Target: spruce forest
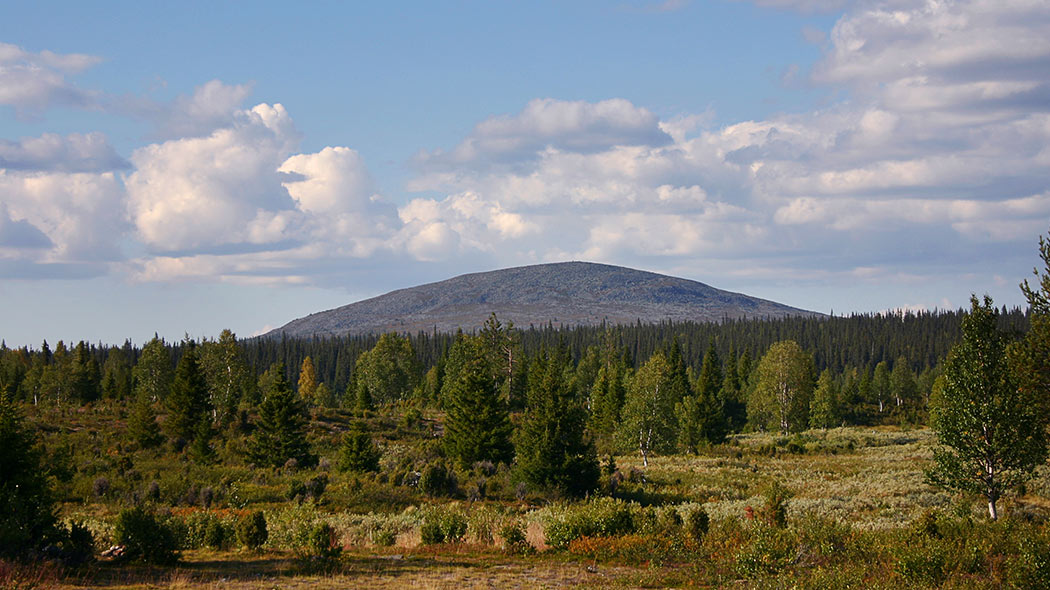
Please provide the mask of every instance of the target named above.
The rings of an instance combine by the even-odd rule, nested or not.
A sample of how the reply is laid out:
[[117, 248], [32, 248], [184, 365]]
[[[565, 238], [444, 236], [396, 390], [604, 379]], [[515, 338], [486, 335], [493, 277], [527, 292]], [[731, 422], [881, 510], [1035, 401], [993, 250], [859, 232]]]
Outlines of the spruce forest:
[[59, 341], [32, 348], [0, 348], [0, 587], [268, 587], [301, 583], [319, 587], [516, 586], [527, 580], [542, 587], [853, 587], [1050, 588], [1050, 467], [1046, 464], [1050, 389], [1050, 242], [1039, 241], [1044, 264], [1034, 284], [1021, 286], [1030, 306], [1011, 310], [975, 296], [968, 309], [785, 319], [566, 328], [507, 325], [493, 314], [478, 332], [395, 334], [319, 339], [242, 339], [227, 330], [214, 339], [168, 342], [156, 337], [142, 346]]

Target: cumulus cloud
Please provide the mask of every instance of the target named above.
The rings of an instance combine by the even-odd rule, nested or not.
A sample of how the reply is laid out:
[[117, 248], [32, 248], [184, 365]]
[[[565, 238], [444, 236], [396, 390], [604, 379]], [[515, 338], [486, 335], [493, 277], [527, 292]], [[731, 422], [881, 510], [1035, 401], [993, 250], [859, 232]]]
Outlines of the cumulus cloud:
[[0, 43], [0, 104], [13, 106], [22, 115], [36, 113], [54, 104], [81, 107], [94, 106], [97, 97], [95, 93], [80, 89], [65, 78], [71, 74], [75, 74], [100, 62], [98, 57], [79, 54], [58, 54], [48, 51], [34, 53], [12, 44]]
[[[815, 84], [850, 89], [850, 99], [813, 112], [789, 114], [709, 130], [684, 117], [661, 123], [644, 109], [622, 100], [588, 104], [533, 100], [519, 113], [486, 119], [454, 149], [424, 153], [410, 190], [443, 192], [450, 196], [418, 199], [401, 208], [402, 240], [410, 254], [430, 260], [460, 258], [471, 252], [511, 262], [562, 256], [626, 262], [660, 260], [660, 266], [701, 273], [712, 268], [733, 274], [732, 260], [748, 260], [749, 268], [774, 276], [784, 272], [821, 282], [838, 273], [842, 280], [903, 281], [907, 275], [888, 270], [919, 253], [953, 271], [966, 264], [992, 267], [1008, 246], [1045, 231], [1050, 183], [1050, 124], [1047, 79], [1050, 44], [1045, 35], [1048, 12], [1043, 4], [1024, 0], [997, 2], [981, 0], [911, 2], [895, 1], [852, 3], [834, 27], [812, 76]], [[530, 228], [527, 241], [495, 229], [490, 211], [514, 218], [516, 226]], [[763, 4], [806, 10], [842, 9], [846, 3], [769, 0]]]
[[142, 242], [156, 252], [199, 251], [235, 244], [259, 244], [280, 242], [288, 238], [298, 221], [293, 202], [282, 185], [278, 167], [299, 140], [292, 121], [282, 104], [262, 105], [240, 112], [232, 126], [216, 130], [207, 137], [177, 139], [140, 148], [130, 157], [136, 170], [127, 177], [128, 211]]
[[450, 151], [425, 152], [416, 157], [416, 163], [422, 170], [457, 170], [526, 161], [545, 148], [589, 152], [599, 151], [615, 145], [665, 145], [672, 140], [660, 127], [658, 118], [645, 108], [637, 107], [624, 99], [611, 99], [594, 103], [579, 101], [564, 101], [547, 98], [531, 100], [518, 114], [492, 117], [478, 124], [470, 135]]
[[75, 133], [65, 136], [45, 132], [41, 137], [24, 138], [16, 142], [0, 139], [0, 169], [23, 171], [94, 172], [124, 169], [130, 164], [116, 153], [104, 134], [96, 132], [85, 134]]
[[[105, 273], [108, 265], [122, 257], [119, 241], [126, 228], [121, 208], [123, 193], [119, 181], [112, 172], [98, 173], [66, 173], [54, 172], [16, 173], [0, 170], [0, 194], [4, 195], [4, 208], [0, 213], [0, 220], [3, 224], [4, 242], [8, 256], [33, 264], [61, 265], [51, 267], [51, 275], [64, 268], [78, 276]], [[78, 265], [84, 268], [78, 269], [66, 265]], [[27, 272], [23, 266], [18, 272]]]

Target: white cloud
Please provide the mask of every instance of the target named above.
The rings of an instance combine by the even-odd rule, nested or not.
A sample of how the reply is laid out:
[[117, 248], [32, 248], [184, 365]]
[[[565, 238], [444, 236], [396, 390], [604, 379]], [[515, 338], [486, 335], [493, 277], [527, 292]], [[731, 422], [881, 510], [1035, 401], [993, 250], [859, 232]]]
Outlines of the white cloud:
[[417, 165], [424, 170], [458, 170], [491, 166], [528, 159], [547, 148], [585, 152], [600, 150], [617, 145], [665, 145], [672, 139], [660, 128], [658, 118], [647, 109], [638, 107], [623, 99], [611, 99], [594, 103], [579, 101], [565, 101], [547, 98], [531, 100], [519, 114], [492, 117], [478, 124], [469, 137], [449, 152], [439, 150], [417, 156]]
[[283, 186], [278, 168], [298, 140], [292, 121], [282, 105], [262, 104], [238, 114], [233, 126], [216, 130], [207, 137], [177, 139], [140, 148], [134, 152], [131, 159], [136, 169], [126, 180], [130, 216], [142, 241], [155, 251], [199, 251], [235, 244], [266, 244], [284, 240], [298, 220], [291, 200]]
[[128, 167], [128, 162], [119, 156], [102, 133], [94, 132], [86, 134], [73, 133], [67, 136], [46, 133], [39, 137], [24, 138], [17, 142], [0, 140], [0, 169], [23, 171], [90, 172], [122, 169]]
[[113, 173], [16, 173], [0, 170], [0, 192], [4, 197], [3, 205], [9, 221], [14, 223], [7, 228], [20, 234], [21, 238], [16, 238], [6, 246], [19, 248], [17, 256], [38, 263], [81, 263], [99, 269], [107, 263], [119, 260], [122, 256], [119, 241], [126, 228], [121, 207], [123, 193], [119, 181]]
[[36, 113], [54, 104], [87, 107], [95, 104], [96, 94], [80, 89], [66, 79], [68, 74], [75, 74], [100, 62], [100, 58], [81, 54], [58, 54], [48, 51], [33, 53], [11, 44], [0, 43], [0, 104], [13, 106], [21, 114]]

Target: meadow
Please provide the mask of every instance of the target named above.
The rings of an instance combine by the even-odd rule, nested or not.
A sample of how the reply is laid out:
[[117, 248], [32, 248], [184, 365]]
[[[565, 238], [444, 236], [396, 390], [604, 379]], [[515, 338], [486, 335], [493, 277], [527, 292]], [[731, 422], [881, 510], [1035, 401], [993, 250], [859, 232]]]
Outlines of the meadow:
[[[505, 468], [481, 464], [468, 471], [451, 469], [436, 485], [433, 465], [440, 464], [438, 416], [393, 408], [361, 418], [346, 410], [313, 409], [308, 437], [321, 458], [316, 468], [256, 469], [244, 464], [234, 436], [210, 466], [187, 461], [167, 448], [144, 450], [127, 447], [122, 434], [127, 408], [116, 402], [78, 408], [29, 408], [28, 419], [39, 427], [57, 473], [61, 518], [88, 527], [99, 553], [111, 546], [119, 513], [132, 504], [149, 504], [178, 539], [179, 562], [169, 565], [128, 564], [103, 558], [76, 568], [7, 565], [0, 575], [4, 588], [278, 588], [392, 587], [449, 588], [512, 587], [628, 587], [851, 588], [855, 587], [1034, 588], [1050, 586], [1050, 468], [1040, 467], [1036, 477], [1003, 503], [1003, 519], [991, 523], [979, 498], [947, 492], [924, 483], [937, 437], [928, 429], [887, 426], [811, 430], [792, 435], [740, 433], [695, 455], [655, 456], [645, 469], [636, 454], [603, 458], [600, 490], [579, 502], [524, 490]], [[364, 424], [384, 452], [379, 474], [350, 474], [333, 468], [339, 440], [351, 423]], [[259, 549], [243, 548], [235, 532], [238, 520], [257, 510], [264, 514], [269, 535]], [[328, 536], [318, 545], [315, 533], [325, 524]]]

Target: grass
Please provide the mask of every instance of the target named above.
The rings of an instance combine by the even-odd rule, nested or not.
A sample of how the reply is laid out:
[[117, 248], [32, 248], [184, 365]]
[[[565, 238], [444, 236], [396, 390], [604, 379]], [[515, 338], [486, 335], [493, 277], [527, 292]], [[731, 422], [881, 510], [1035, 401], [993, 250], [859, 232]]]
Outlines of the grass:
[[[842, 427], [787, 437], [766, 433], [743, 434], [698, 455], [655, 456], [644, 470], [637, 455], [617, 456], [614, 496], [628, 502], [637, 519], [670, 508], [683, 517], [701, 506], [711, 517], [711, 532], [700, 542], [680, 542], [673, 536], [644, 528], [616, 537], [584, 537], [560, 549], [548, 548], [544, 531], [552, 515], [588, 509], [586, 504], [562, 504], [532, 493], [519, 500], [506, 472], [487, 475], [492, 492], [484, 502], [424, 497], [417, 489], [396, 483], [394, 473], [416, 470], [436, 457], [432, 420], [412, 430], [401, 427], [394, 415], [372, 415], [367, 424], [384, 449], [384, 472], [377, 476], [344, 474], [322, 467], [308, 470], [257, 470], [245, 465], [236, 450], [237, 438], [218, 450], [220, 462], [200, 467], [166, 450], [134, 450], [122, 440], [123, 407], [103, 403], [90, 410], [33, 409], [28, 413], [41, 427], [46, 448], [68, 467], [59, 484], [62, 518], [85, 522], [101, 547], [112, 542], [113, 521], [122, 507], [146, 498], [153, 481], [157, 482], [155, 504], [184, 520], [204, 517], [230, 521], [245, 510], [264, 510], [271, 536], [262, 553], [185, 548], [178, 566], [161, 568], [101, 562], [70, 572], [0, 570], [16, 588], [336, 588], [627, 587], [833, 588], [838, 587], [1009, 587], [1015, 579], [1039, 579], [1044, 555], [1018, 543], [1025, 538], [1046, 538], [1050, 501], [1050, 468], [1043, 466], [1016, 498], [1003, 502], [1006, 525], [988, 525], [978, 499], [956, 495], [926, 485], [924, 478], [936, 440], [928, 429]], [[458, 512], [468, 520], [466, 543], [422, 546], [419, 531], [427, 513], [438, 509]], [[336, 563], [320, 564], [302, 559], [301, 543], [310, 527], [319, 521], [332, 525], [345, 552]], [[314, 417], [310, 438], [322, 457], [332, 460], [341, 434], [354, 418], [344, 412], [327, 410]], [[763, 492], [775, 481], [789, 490], [786, 529], [775, 529], [749, 518], [764, 506]], [[509, 522], [520, 523], [536, 553], [511, 556], [500, 550], [499, 529]], [[320, 502], [288, 499], [290, 485], [323, 474], [331, 478]], [[952, 534], [942, 537], [916, 535], [916, 523], [936, 521]], [[460, 486], [465, 488], [477, 474], [460, 473]], [[970, 537], [991, 540], [982, 545], [970, 543]], [[209, 507], [202, 501], [206, 493], [214, 497]], [[57, 449], [70, 448], [65, 460]]]

